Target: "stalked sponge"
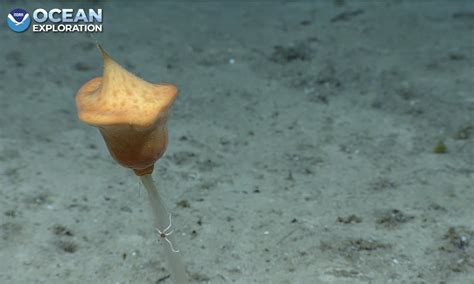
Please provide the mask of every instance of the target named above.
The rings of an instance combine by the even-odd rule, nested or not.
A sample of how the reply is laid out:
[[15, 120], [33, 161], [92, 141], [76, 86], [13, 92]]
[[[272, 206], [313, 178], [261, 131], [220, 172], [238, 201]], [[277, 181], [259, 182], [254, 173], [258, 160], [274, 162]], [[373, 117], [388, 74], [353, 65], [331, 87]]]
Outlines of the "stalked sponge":
[[167, 130], [166, 123], [169, 109], [177, 96], [177, 88], [171, 84], [152, 84], [141, 79], [126, 70], [116, 62], [99, 46], [104, 62], [104, 69], [103, 76], [92, 79], [82, 86], [76, 95], [76, 101], [79, 119], [88, 124], [98, 127], [104, 139], [111, 154], [118, 163], [134, 170], [136, 174], [140, 176], [152, 173], [154, 164], [164, 153], [167, 143]]

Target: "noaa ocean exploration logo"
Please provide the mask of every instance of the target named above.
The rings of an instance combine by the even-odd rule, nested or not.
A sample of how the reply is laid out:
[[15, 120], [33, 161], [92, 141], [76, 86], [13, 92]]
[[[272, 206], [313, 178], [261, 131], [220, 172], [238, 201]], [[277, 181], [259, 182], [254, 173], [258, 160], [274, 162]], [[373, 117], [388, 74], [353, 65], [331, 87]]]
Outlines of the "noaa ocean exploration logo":
[[14, 31], [19, 33], [24, 31], [27, 30], [30, 25], [31, 20], [29, 15], [27, 11], [19, 8], [13, 10], [8, 14], [7, 23], [10, 29]]
[[76, 32], [85, 33], [95, 33], [103, 31], [102, 21], [102, 9], [80, 9], [62, 8], [64, 9], [55, 8], [47, 10], [42, 8], [38, 8], [33, 11], [31, 19], [27, 11], [20, 9], [15, 9], [9, 13], [7, 21], [9, 28], [16, 32], [22, 32], [28, 29], [32, 21], [32, 31], [36, 33], [46, 32], [61, 33], [72, 33]]

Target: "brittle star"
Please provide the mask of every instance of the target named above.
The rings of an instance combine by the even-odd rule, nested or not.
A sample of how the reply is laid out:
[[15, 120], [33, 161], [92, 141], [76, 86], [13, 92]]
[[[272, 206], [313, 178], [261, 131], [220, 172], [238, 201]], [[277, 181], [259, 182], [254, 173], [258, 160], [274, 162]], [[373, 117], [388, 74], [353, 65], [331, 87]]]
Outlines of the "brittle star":
[[169, 245], [171, 250], [176, 253], [180, 251], [175, 249], [174, 248], [172, 243], [169, 239], [168, 236], [170, 236], [174, 231], [174, 229], [170, 230], [172, 226], [171, 219], [171, 214], [169, 214], [169, 225], [162, 231], [157, 227], [154, 229], [158, 232], [158, 236], [165, 240]]

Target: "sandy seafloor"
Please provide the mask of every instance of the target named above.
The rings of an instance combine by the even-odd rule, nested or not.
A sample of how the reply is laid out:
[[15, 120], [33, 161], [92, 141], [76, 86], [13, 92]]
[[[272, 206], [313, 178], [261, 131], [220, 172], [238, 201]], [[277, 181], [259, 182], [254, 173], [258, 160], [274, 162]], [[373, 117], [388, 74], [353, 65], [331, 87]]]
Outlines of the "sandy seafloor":
[[98, 130], [77, 120], [74, 94], [85, 81], [101, 74], [102, 62], [93, 40], [84, 34], [59, 34], [11, 33], [3, 20], [12, 8], [104, 8], [104, 32], [96, 37], [116, 61], [150, 82], [175, 82], [181, 91], [169, 119], [170, 142], [166, 154], [157, 164], [153, 175], [174, 217], [176, 247], [180, 249], [192, 283], [474, 283], [474, 1], [289, 1], [163, 2], [75, 2], [2, 1], [0, 36], [0, 283], [171, 283], [162, 252], [165, 244], [155, 236], [146, 193], [132, 172], [117, 165], [108, 154]]

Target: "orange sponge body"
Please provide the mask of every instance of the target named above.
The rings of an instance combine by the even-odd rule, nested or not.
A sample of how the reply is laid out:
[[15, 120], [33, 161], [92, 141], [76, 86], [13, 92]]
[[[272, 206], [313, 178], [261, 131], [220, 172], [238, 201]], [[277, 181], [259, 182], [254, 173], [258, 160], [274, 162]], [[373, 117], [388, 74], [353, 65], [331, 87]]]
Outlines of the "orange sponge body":
[[168, 111], [177, 96], [177, 87], [171, 84], [151, 84], [130, 73], [117, 63], [111, 59], [103, 49], [99, 46], [104, 60], [104, 76], [92, 79], [82, 86], [76, 94], [76, 103], [80, 120], [91, 125], [98, 127], [112, 156], [120, 165], [133, 169], [138, 176], [152, 173], [155, 162], [163, 155], [168, 141], [167, 136], [167, 123]]

